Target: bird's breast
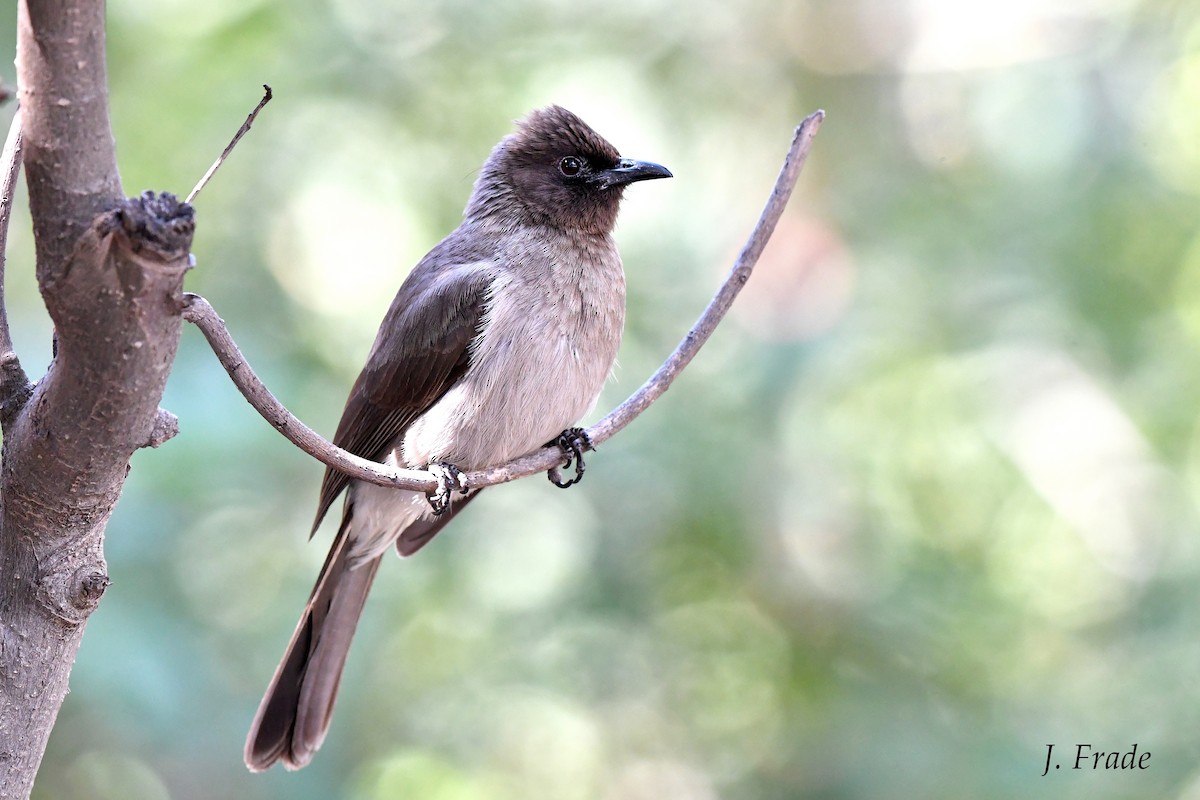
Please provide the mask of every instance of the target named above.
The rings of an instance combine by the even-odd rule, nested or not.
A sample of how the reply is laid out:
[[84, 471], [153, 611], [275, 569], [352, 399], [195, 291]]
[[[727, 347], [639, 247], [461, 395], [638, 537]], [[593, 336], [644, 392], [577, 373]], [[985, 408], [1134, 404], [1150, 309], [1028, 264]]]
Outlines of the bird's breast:
[[609, 239], [593, 250], [556, 252], [544, 247], [497, 273], [479, 334], [471, 345], [471, 365], [462, 380], [410, 427], [404, 442], [404, 460], [415, 464], [444, 459], [467, 469], [483, 468], [529, 452], [575, 424], [592, 408], [614, 363], [621, 337], [625, 306], [625, 281], [619, 258]]

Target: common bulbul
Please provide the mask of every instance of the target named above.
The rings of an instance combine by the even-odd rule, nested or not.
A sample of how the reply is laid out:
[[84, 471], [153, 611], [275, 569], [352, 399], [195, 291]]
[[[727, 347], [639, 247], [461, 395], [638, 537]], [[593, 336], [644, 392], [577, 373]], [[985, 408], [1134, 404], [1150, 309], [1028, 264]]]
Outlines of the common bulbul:
[[555, 441], [578, 460], [589, 442], [574, 425], [592, 408], [613, 365], [621, 337], [625, 310], [625, 278], [612, 234], [625, 186], [638, 181], [672, 176], [658, 164], [627, 159], [571, 111], [553, 106], [532, 112], [495, 147], [481, 169], [459, 227], [428, 253], [405, 278], [383, 321], [363, 369], [352, 388], [333, 442], [360, 456], [402, 468], [436, 467], [441, 482], [435, 496], [367, 484], [327, 468], [320, 491], [314, 531], [339, 495], [347, 490], [340, 526], [302, 616], [256, 714], [246, 743], [245, 760], [251, 770], [265, 770], [278, 761], [293, 770], [307, 765], [326, 735], [350, 643], [380, 561], [392, 545], [405, 557], [422, 548], [479, 490], [451, 495], [460, 471], [491, 467]]

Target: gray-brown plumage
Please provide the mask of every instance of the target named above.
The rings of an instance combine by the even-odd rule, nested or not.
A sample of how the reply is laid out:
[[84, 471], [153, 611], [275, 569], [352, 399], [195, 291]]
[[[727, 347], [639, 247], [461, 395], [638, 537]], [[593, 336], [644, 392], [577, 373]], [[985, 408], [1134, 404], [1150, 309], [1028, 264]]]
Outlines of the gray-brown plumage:
[[[663, 166], [620, 158], [617, 150], [570, 111], [554, 106], [533, 112], [491, 152], [477, 180], [461, 225], [419, 262], [401, 286], [381, 326], [365, 366], [354, 385], [333, 441], [362, 457], [410, 468], [446, 462], [464, 470], [485, 468], [534, 450], [577, 422], [594, 403], [615, 359], [623, 325], [626, 289], [620, 259], [611, 237], [624, 187], [635, 181], [671, 176]], [[434, 516], [424, 494], [378, 487], [352, 480], [330, 468], [322, 482], [314, 531], [340, 493], [349, 489], [337, 535], [293, 637], [259, 707], [246, 743], [245, 760], [251, 770], [264, 770], [279, 761], [292, 770], [306, 765], [326, 735], [350, 641], [382, 557], [393, 544], [406, 557], [421, 548], [477, 493], [456, 497], [444, 514]]]

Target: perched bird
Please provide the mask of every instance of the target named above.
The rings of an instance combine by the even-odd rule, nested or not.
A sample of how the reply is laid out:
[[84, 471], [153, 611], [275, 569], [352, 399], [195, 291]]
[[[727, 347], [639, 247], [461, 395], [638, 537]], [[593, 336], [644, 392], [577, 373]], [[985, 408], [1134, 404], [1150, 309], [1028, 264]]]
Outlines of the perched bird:
[[594, 404], [614, 362], [623, 329], [626, 281], [612, 234], [625, 186], [638, 181], [672, 176], [658, 164], [627, 159], [571, 111], [554, 106], [532, 112], [492, 150], [477, 179], [460, 226], [428, 253], [404, 280], [383, 321], [365, 365], [351, 391], [333, 442], [360, 456], [395, 466], [436, 469], [440, 477], [435, 495], [373, 486], [328, 468], [321, 486], [314, 531], [341, 492], [347, 490], [340, 527], [297, 627], [261, 703], [247, 739], [244, 758], [250, 770], [265, 770], [280, 760], [289, 770], [306, 766], [326, 735], [350, 643], [380, 561], [393, 544], [404, 557], [422, 548], [479, 490], [453, 496], [460, 470], [484, 469], [556, 441], [582, 469], [581, 453], [591, 444], [575, 425]]

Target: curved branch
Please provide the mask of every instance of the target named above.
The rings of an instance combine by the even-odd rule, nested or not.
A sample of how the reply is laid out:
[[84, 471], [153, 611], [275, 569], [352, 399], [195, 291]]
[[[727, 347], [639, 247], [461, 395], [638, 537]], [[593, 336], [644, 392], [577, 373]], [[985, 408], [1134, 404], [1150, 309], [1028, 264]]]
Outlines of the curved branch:
[[[820, 109], [806, 118], [798, 127], [770, 197], [756, 225], [728, 275], [699, 319], [662, 366], [632, 396], [586, 431], [596, 446], [619, 432], [661, 396], [702, 347], [728, 311], [752, 271], [784, 211], [825, 114]], [[426, 470], [397, 469], [368, 460], [342, 450], [310, 429], [283, 406], [254, 374], [211, 305], [199, 295], [189, 294], [184, 296], [182, 316], [199, 327], [231, 378], [250, 404], [288, 439], [321, 462], [353, 478], [378, 485], [429, 492], [438, 486], [435, 477]], [[564, 456], [557, 447], [546, 447], [493, 468], [463, 473], [466, 485], [478, 489], [546, 471], [564, 463]]]
[[[662, 366], [630, 397], [587, 431], [594, 446], [604, 442], [629, 424], [664, 393], [682, 370], [695, 356], [727, 313], [737, 295], [748, 280], [786, 207], [825, 114], [822, 109], [811, 114], [796, 128], [792, 142], [770, 196], [756, 225], [725, 280], [700, 317]], [[542, 472], [561, 464], [564, 460], [560, 449], [549, 447], [499, 466], [465, 475], [469, 486], [491, 485]]]
[[291, 442], [326, 465], [339, 470], [353, 478], [384, 486], [429, 492], [436, 489], [437, 482], [429, 471], [392, 468], [357, 456], [336, 446], [318, 434], [293, 415], [266, 387], [250, 367], [215, 310], [202, 296], [186, 292], [183, 297], [182, 317], [199, 328], [238, 389], [252, 406]]

